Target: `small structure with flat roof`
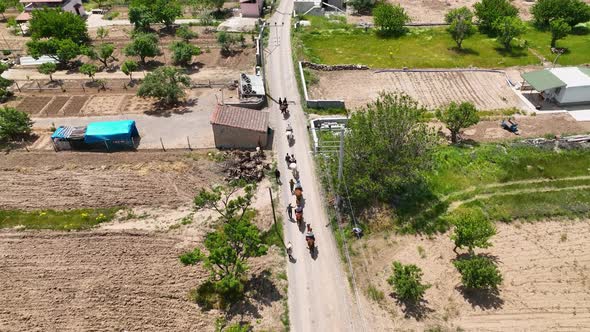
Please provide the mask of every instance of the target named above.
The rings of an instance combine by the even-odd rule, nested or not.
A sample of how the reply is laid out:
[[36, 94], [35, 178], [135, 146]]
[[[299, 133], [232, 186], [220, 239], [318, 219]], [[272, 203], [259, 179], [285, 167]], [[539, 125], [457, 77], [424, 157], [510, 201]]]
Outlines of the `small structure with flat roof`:
[[553, 101], [560, 105], [590, 104], [590, 68], [586, 67], [561, 67], [528, 72], [522, 74], [523, 79], [534, 89], [540, 93], [545, 100]]
[[139, 133], [134, 120], [122, 120], [118, 121], [92, 122], [85, 126], [74, 127], [70, 126], [61, 126], [57, 128], [51, 137], [55, 150], [68, 150], [75, 149], [86, 150], [99, 148], [100, 149], [105, 148], [109, 151], [113, 149], [130, 148], [135, 148], [135, 144], [138, 143]]
[[80, 16], [85, 16], [86, 13], [82, 4], [82, 0], [20, 0], [19, 2], [24, 6], [24, 10], [21, 14], [16, 17], [16, 22], [21, 23], [28, 22], [31, 18], [31, 12], [34, 10], [44, 8], [59, 8], [66, 12], [70, 12]]
[[211, 117], [211, 122], [214, 135], [215, 146], [218, 148], [245, 148], [249, 149], [259, 147], [266, 148], [268, 136], [269, 112], [226, 105], [217, 105]]

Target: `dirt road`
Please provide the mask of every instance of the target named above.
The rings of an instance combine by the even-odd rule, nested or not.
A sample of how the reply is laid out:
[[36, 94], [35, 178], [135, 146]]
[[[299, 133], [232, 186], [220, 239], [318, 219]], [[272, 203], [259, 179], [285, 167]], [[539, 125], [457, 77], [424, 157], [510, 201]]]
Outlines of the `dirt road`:
[[[296, 223], [285, 222], [285, 241], [292, 241], [296, 263], [288, 263], [290, 323], [293, 331], [369, 331], [353, 302], [348, 280], [345, 276], [337, 249], [319, 191], [319, 183], [310, 149], [306, 117], [299, 104], [300, 97], [298, 91], [291, 54], [290, 27], [290, 15], [293, 5], [293, 1], [281, 1], [278, 9], [270, 21], [270, 33], [266, 67], [271, 97], [275, 99], [286, 97], [291, 101], [296, 101], [296, 105], [290, 104], [291, 118], [287, 121], [283, 120], [276, 103], [271, 105], [271, 122], [276, 134], [273, 148], [278, 154], [283, 183], [281, 197], [283, 207], [294, 197], [290, 195], [288, 183], [289, 176], [283, 156], [288, 152], [295, 154], [303, 188], [305, 201], [304, 217], [306, 222], [312, 225], [316, 239], [317, 255], [314, 259], [307, 250], [303, 232], [298, 231]], [[296, 141], [293, 147], [289, 147], [284, 134], [288, 121], [293, 126]]]

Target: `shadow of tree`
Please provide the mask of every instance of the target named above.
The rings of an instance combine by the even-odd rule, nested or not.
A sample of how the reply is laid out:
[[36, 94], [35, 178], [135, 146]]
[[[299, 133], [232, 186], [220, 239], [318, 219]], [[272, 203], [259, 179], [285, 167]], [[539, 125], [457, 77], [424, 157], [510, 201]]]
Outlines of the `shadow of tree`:
[[390, 293], [389, 296], [393, 298], [396, 302], [396, 303], [402, 307], [402, 311], [404, 314], [405, 318], [413, 318], [420, 321], [427, 317], [431, 313], [435, 310], [427, 306], [429, 301], [422, 299], [416, 302], [406, 301], [399, 299], [395, 293]]
[[455, 46], [448, 49], [460, 55], [472, 55], [479, 56], [480, 54], [479, 52], [471, 48], [459, 48]]
[[271, 306], [275, 301], [280, 301], [283, 297], [272, 280], [270, 279], [271, 273], [268, 269], [253, 275], [248, 281], [245, 286], [246, 294], [242, 299], [231, 305], [231, 306], [227, 312], [227, 318], [230, 320], [237, 316], [251, 315], [256, 318], [260, 318], [262, 317], [259, 311], [260, 306]]
[[504, 300], [500, 298], [498, 289], [480, 290], [468, 289], [461, 285], [456, 287], [456, 290], [460, 292], [463, 296], [474, 308], [478, 307], [483, 310], [495, 309], [499, 309], [503, 307]]

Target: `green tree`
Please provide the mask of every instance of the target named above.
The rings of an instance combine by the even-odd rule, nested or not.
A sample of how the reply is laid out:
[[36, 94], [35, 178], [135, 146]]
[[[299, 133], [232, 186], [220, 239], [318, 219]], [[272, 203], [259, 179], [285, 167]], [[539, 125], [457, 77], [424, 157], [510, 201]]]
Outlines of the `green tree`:
[[129, 6], [129, 10], [128, 14], [129, 20], [134, 26], [136, 30], [148, 31], [150, 28], [150, 26], [155, 20], [152, 15], [150, 8], [142, 4], [137, 4], [133, 3]]
[[468, 289], [475, 289], [484, 290], [491, 289], [495, 290], [502, 282], [502, 278], [501, 274], [492, 260], [486, 257], [478, 256], [474, 256], [454, 261], [454, 265], [461, 274], [462, 284]]
[[126, 46], [124, 51], [126, 56], [139, 56], [141, 63], [145, 65], [145, 59], [148, 57], [154, 57], [162, 54], [158, 46], [158, 39], [156, 35], [151, 33], [136, 33], [133, 38], [132, 42]]
[[418, 106], [417, 102], [407, 95], [400, 95], [388, 93], [382, 93], [377, 100], [358, 110], [352, 114], [347, 124], [348, 129], [345, 141], [344, 172], [353, 203], [359, 207], [365, 207], [380, 202], [390, 202], [399, 200], [403, 188], [411, 187], [423, 179], [422, 174], [430, 165], [431, 153], [437, 142], [437, 137], [433, 129], [429, 128], [423, 121], [426, 110]]
[[98, 71], [98, 67], [96, 65], [87, 63], [80, 66], [79, 71], [84, 74], [88, 76], [94, 81], [94, 77], [97, 71]]
[[198, 34], [197, 33], [192, 31], [189, 26], [185, 25], [183, 25], [177, 29], [175, 33], [177, 37], [181, 38], [183, 41], [188, 43], [191, 39], [198, 38]]
[[572, 30], [571, 26], [563, 19], [559, 18], [551, 21], [549, 26], [551, 34], [551, 47], [556, 47], [556, 44], [557, 40], [565, 38], [571, 31]]
[[65, 12], [60, 9], [54, 9], [44, 8], [31, 11], [32, 18], [29, 22], [29, 29], [32, 40], [38, 40], [44, 38], [54, 38], [60, 40], [64, 40], [69, 39], [78, 44], [84, 44], [89, 41], [89, 37], [87, 29], [86, 22], [79, 16], [70, 12]]
[[411, 20], [404, 9], [399, 5], [394, 5], [383, 2], [377, 5], [373, 10], [373, 18], [374, 24], [380, 31], [384, 35], [391, 36], [389, 35], [399, 36], [405, 34], [407, 30], [404, 26]]
[[138, 66], [137, 62], [130, 60], [125, 60], [121, 67], [121, 70], [124, 74], [130, 76], [130, 81], [134, 80], [132, 78], [132, 73], [138, 69]]
[[477, 113], [477, 110], [473, 104], [469, 102], [464, 102], [459, 104], [452, 102], [445, 108], [436, 110], [436, 116], [440, 121], [444, 123], [451, 133], [451, 139], [452, 143], [457, 143], [459, 135], [462, 129], [469, 127], [478, 123], [480, 119]]
[[526, 26], [522, 20], [518, 16], [510, 17], [500, 17], [494, 24], [494, 28], [497, 33], [497, 40], [503, 45], [506, 50], [511, 50], [511, 42], [514, 38], [518, 37], [523, 34], [526, 30]]
[[590, 6], [582, 1], [578, 0], [538, 0], [532, 7], [531, 12], [533, 15], [535, 24], [539, 27], [545, 29], [550, 28], [550, 22], [559, 19], [563, 19], [571, 28], [580, 23], [590, 21]]
[[58, 61], [62, 65], [66, 65], [81, 54], [83, 50], [81, 46], [70, 39], [65, 39], [61, 40], [53, 38], [45, 40], [34, 40], [27, 42], [28, 54], [37, 59], [42, 55], [46, 55]]
[[100, 61], [103, 65], [104, 69], [108, 67], [108, 62], [114, 60], [113, 55], [115, 48], [113, 44], [107, 43], [102, 43], [104, 44], [100, 44], [96, 52], [96, 59]]
[[[218, 186], [212, 187], [210, 190], [202, 188], [194, 199], [194, 204], [196, 209], [211, 209], [216, 211], [220, 216], [223, 221], [236, 220], [241, 220], [246, 214], [251, 204], [255, 188], [253, 185], [243, 185], [243, 183], [237, 182], [232, 182], [228, 187]], [[243, 195], [235, 195], [239, 191], [243, 191]]]
[[421, 279], [423, 274], [420, 268], [412, 264], [404, 265], [396, 261], [392, 265], [393, 273], [387, 280], [388, 283], [393, 286], [396, 295], [401, 301], [414, 302], [421, 300], [425, 292], [431, 285], [426, 284], [422, 284]]
[[0, 2], [0, 12], [2, 15], [2, 17], [5, 21], [6, 19], [6, 18], [4, 14], [7, 8], [7, 3], [3, 0], [1, 1]]
[[137, 95], [143, 97], [153, 97], [159, 99], [159, 101], [165, 104], [170, 105], [176, 104], [180, 98], [184, 97], [185, 93], [183, 89], [190, 87], [190, 78], [184, 74], [179, 69], [172, 67], [161, 67], [150, 73], [147, 74], [138, 90]]
[[192, 58], [193, 56], [201, 54], [201, 50], [197, 47], [192, 45], [185, 42], [176, 42], [171, 44], [170, 48], [173, 53], [172, 56], [173, 63], [177, 65], [186, 66], [192, 62]]
[[351, 0], [347, 2], [348, 3], [346, 4], [352, 6], [357, 13], [361, 14], [365, 14], [370, 13], [373, 8], [374, 8], [376, 4], [376, 0]]
[[207, 4], [208, 7], [216, 9], [217, 12], [220, 12], [224, 5], [225, 1], [226, 0], [206, 0]]
[[221, 48], [221, 53], [226, 55], [231, 53], [233, 46], [237, 44], [238, 41], [239, 40], [229, 33], [225, 31], [220, 31], [217, 35], [217, 42], [220, 44]]
[[451, 239], [455, 243], [454, 252], [458, 248], [467, 247], [471, 255], [475, 247], [484, 248], [490, 247], [492, 245], [489, 241], [492, 236], [496, 234], [496, 230], [493, 224], [483, 214], [482, 210], [466, 210], [457, 214], [452, 221], [455, 227]]
[[157, 22], [162, 23], [169, 29], [172, 25], [177, 17], [180, 17], [182, 14], [182, 8], [179, 2], [175, 0], [154, 0], [152, 7], [153, 15], [156, 21]]
[[96, 32], [98, 38], [100, 38], [102, 40], [108, 36], [109, 32], [109, 30], [104, 27], [99, 27]]
[[[13, 95], [12, 91], [8, 90], [7, 88], [11, 86], [13, 83], [13, 81], [7, 79], [1, 76], [0, 77], [0, 102], [4, 102], [8, 100], [9, 98], [13, 96]], [[3, 63], [0, 63], [0, 75], [5, 71], [8, 69], [8, 65]]]
[[460, 8], [454, 9], [448, 12], [445, 17], [445, 22], [450, 25], [447, 29], [453, 39], [456, 43], [458, 48], [461, 49], [462, 47], [462, 42], [467, 38], [475, 34], [476, 30], [474, 26], [472, 21], [473, 17], [473, 13], [466, 7], [462, 7]]
[[57, 66], [55, 63], [51, 62], [48, 62], [41, 64], [38, 68], [39, 73], [47, 75], [49, 75], [50, 81], [53, 81], [52, 74], [56, 72], [57, 70]]
[[15, 108], [4, 107], [0, 109], [0, 140], [9, 140], [24, 136], [30, 134], [33, 123], [30, 119], [28, 114], [24, 112], [16, 110]]
[[479, 27], [480, 31], [489, 35], [495, 35], [496, 32], [493, 25], [499, 18], [508, 16], [509, 17], [514, 17], [518, 15], [518, 9], [511, 4], [509, 0], [482, 0], [482, 1], [474, 5], [475, 10], [475, 14], [478, 19]]
[[168, 29], [173, 24], [176, 18], [182, 15], [182, 8], [179, 2], [175, 0], [133, 0], [129, 7], [129, 18], [131, 23], [134, 24], [135, 28], [146, 31], [149, 30], [151, 24], [158, 23], [163, 23]]

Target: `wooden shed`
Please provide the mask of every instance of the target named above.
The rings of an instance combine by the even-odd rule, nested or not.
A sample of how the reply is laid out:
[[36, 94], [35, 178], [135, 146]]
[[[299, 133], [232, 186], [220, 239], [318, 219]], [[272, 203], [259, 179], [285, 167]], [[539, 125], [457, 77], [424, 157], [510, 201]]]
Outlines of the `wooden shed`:
[[269, 131], [268, 127], [269, 121], [269, 113], [265, 111], [256, 110], [226, 105], [217, 105], [215, 110], [212, 115], [211, 120], [214, 136], [215, 144], [217, 148], [243, 148], [247, 149], [259, 147], [265, 148], [267, 144]]

